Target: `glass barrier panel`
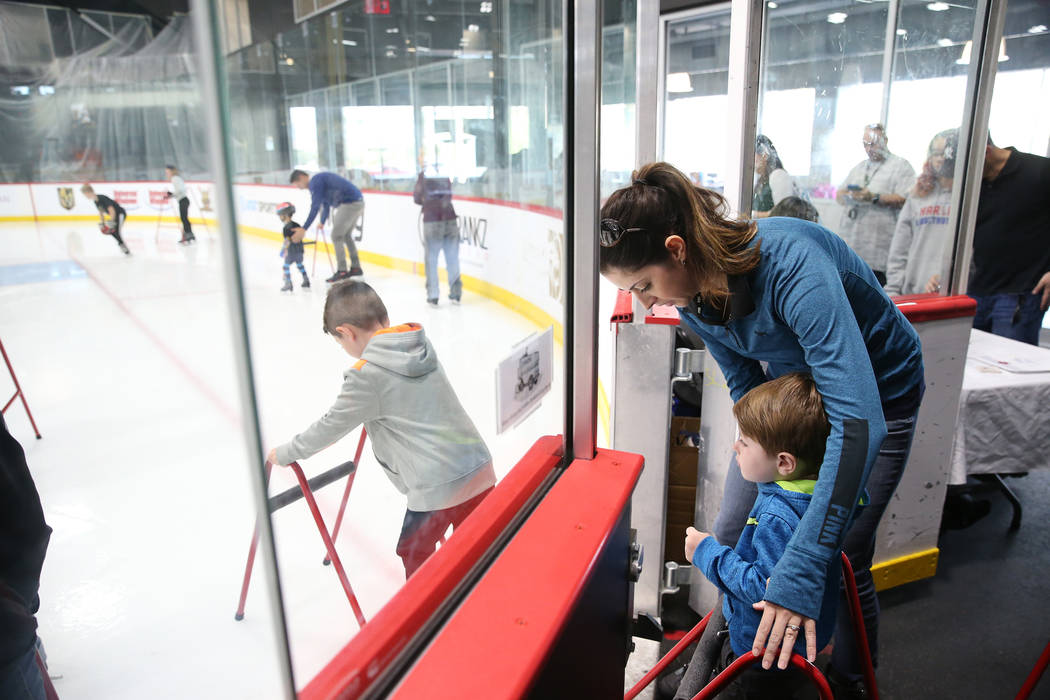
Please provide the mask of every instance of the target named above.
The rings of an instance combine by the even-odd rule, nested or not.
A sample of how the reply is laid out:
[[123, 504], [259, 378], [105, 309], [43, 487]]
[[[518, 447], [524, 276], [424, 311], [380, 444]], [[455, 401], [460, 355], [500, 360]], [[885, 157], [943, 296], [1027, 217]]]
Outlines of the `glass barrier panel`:
[[954, 238], [952, 208], [959, 199], [960, 182], [955, 181], [958, 144], [966, 135], [959, 133], [966, 98], [968, 61], [962, 63], [962, 53], [973, 36], [976, 3], [921, 3], [903, 0], [897, 26], [893, 75], [888, 104], [887, 137], [892, 134], [893, 151], [914, 168], [915, 181], [904, 197], [890, 246], [886, 272], [886, 289], [892, 295], [929, 294], [949, 294], [950, 267]]
[[662, 159], [674, 165], [688, 175], [696, 185], [723, 192], [728, 156], [724, 142], [713, 135], [726, 133], [730, 11], [729, 5], [725, 5], [684, 18], [668, 21], [665, 26], [665, 72], [664, 77]]
[[[564, 107], [561, 98], [561, 49], [551, 49], [561, 32], [561, 2], [523, 5], [502, 0], [469, 3], [413, 0], [403, 3], [376, 2], [317, 14], [226, 57], [231, 132], [225, 135], [234, 155], [235, 203], [257, 394], [264, 442], [278, 464], [297, 462], [315, 484], [316, 502], [339, 559], [325, 567], [326, 549], [291, 469], [276, 465], [270, 475], [269, 493], [296, 688], [302, 689], [396, 595], [406, 580], [456, 532], [456, 528], [540, 436], [562, 432], [564, 299], [563, 193]], [[243, 57], [261, 50], [276, 57], [270, 74], [245, 75]]]
[[[0, 390], [13, 392], [16, 375], [28, 408], [18, 401], [4, 412], [5, 431], [22, 445], [29, 478], [13, 445], [4, 439], [1, 585], [5, 620], [0, 656], [0, 687], [6, 688], [15, 661], [32, 660], [35, 636], [58, 696], [69, 698], [287, 697], [281, 639], [275, 632], [275, 567], [266, 547], [260, 548], [242, 622], [234, 619], [256, 513], [256, 492], [249, 469], [259, 470], [245, 443], [232, 330], [242, 319], [230, 317], [218, 229], [193, 25], [187, 15], [164, 19], [3, 3], [0, 12], [0, 281], [4, 297], [0, 312], [0, 341], [11, 365], [0, 370]], [[245, 119], [245, 135], [259, 133], [257, 152], [232, 141], [252, 172], [268, 169], [265, 133], [281, 149], [273, 124]], [[10, 495], [30, 507], [38, 496], [51, 539], [35, 515], [10, 509]], [[30, 563], [28, 577], [11, 577], [11, 555]], [[246, 82], [256, 54], [244, 52], [235, 57]], [[11, 536], [11, 514], [29, 537]]]

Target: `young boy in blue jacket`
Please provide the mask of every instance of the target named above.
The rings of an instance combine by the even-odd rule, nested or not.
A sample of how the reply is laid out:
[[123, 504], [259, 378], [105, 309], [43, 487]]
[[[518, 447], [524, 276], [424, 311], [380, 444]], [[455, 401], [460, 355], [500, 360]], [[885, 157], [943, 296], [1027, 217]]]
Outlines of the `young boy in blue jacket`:
[[291, 440], [269, 451], [268, 461], [279, 466], [315, 455], [364, 423], [377, 460], [394, 487], [407, 497], [407, 507], [396, 551], [403, 561], [407, 579], [435, 552], [436, 545], [450, 525], [454, 531], [494, 487], [495, 479], [491, 455], [476, 427], [460, 403], [421, 325], [412, 322], [391, 327], [385, 305], [371, 286], [359, 281], [343, 281], [329, 288], [324, 311], [324, 328], [356, 362], [344, 375], [344, 382], [335, 403], [321, 418]]
[[[723, 611], [729, 630], [729, 647], [722, 655], [725, 663], [750, 652], [761, 615], [753, 606], [764, 599], [766, 584], [810, 502], [830, 428], [816, 384], [809, 374], [791, 373], [761, 384], [744, 395], [733, 407], [740, 433], [734, 447], [743, 478], [758, 484], [758, 495], [735, 549], [719, 544], [712, 535], [688, 527], [685, 542], [685, 554], [724, 595]], [[735, 691], [737, 697], [788, 698], [799, 681], [791, 673], [753, 667], [742, 676]], [[827, 646], [834, 628], [839, 589], [839, 560], [836, 556], [830, 563], [817, 626], [817, 649]], [[806, 656], [805, 639], [799, 630], [788, 627], [785, 642], [794, 634], [794, 651]]]

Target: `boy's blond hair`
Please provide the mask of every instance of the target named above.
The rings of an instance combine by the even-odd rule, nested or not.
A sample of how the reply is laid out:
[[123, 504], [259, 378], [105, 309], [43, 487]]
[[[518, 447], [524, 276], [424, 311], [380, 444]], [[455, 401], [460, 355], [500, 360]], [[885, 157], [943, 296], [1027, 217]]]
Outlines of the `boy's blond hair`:
[[89, 183], [84, 183], [81, 188], [81, 192], [85, 194], [92, 193], [93, 195], [94, 191], [92, 185]]
[[323, 316], [323, 329], [326, 334], [336, 335], [335, 329], [342, 325], [348, 325], [367, 330], [389, 324], [387, 309], [378, 294], [366, 283], [354, 279], [334, 284], [328, 291]]
[[790, 373], [755, 387], [741, 398], [732, 408], [741, 433], [754, 440], [771, 456], [783, 452], [794, 455], [799, 463], [795, 473], [796, 478], [816, 474], [822, 462], [830, 426], [823, 405], [822, 398], [811, 375], [802, 373]]

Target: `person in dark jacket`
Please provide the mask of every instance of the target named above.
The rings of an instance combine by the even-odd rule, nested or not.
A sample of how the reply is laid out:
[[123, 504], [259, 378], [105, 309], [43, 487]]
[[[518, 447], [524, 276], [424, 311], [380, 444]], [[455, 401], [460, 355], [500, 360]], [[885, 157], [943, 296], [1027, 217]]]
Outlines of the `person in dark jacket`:
[[7, 700], [45, 700], [43, 672], [37, 662], [37, 624], [35, 615], [39, 607], [38, 591], [41, 570], [52, 529], [45, 522], [41, 503], [21, 446], [10, 434], [5, 421], [0, 414], [0, 698]]
[[454, 303], [459, 303], [462, 295], [462, 283], [460, 278], [459, 251], [460, 238], [455, 209], [452, 204], [452, 186], [449, 177], [435, 176], [427, 177], [424, 172], [420, 172], [414, 190], [414, 201], [422, 207], [422, 215], [425, 253], [425, 267], [427, 302], [433, 306], [437, 306], [439, 298], [438, 258], [440, 253], [444, 252], [449, 288], [449, 299]]

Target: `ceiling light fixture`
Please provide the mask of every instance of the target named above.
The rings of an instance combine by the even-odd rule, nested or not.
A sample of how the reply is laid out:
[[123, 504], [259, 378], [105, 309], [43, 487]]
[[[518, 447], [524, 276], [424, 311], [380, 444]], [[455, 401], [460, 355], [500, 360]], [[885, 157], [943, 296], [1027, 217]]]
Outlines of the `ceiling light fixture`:
[[950, 9], [950, 5], [948, 3], [937, 1], [939, 2], [932, 2], [927, 4], [926, 7], [929, 11], [938, 12], [946, 11]]
[[770, 9], [777, 9], [779, 6], [777, 2], [768, 2], [766, 6]]
[[1027, 29], [1027, 33], [1034, 34], [1043, 33], [1048, 31], [1047, 25], [1039, 24], [1040, 25], [1035, 25]]
[[843, 24], [848, 16], [848, 14], [844, 12], [835, 12], [827, 15], [827, 22], [834, 24]]
[[941, 38], [936, 41], [938, 46], [945, 47], [952, 46], [954, 42], [950, 39], [946, 38]]
[[358, 45], [356, 41], [352, 40], [348, 40], [344, 39], [342, 42], [344, 45], [353, 47]]

